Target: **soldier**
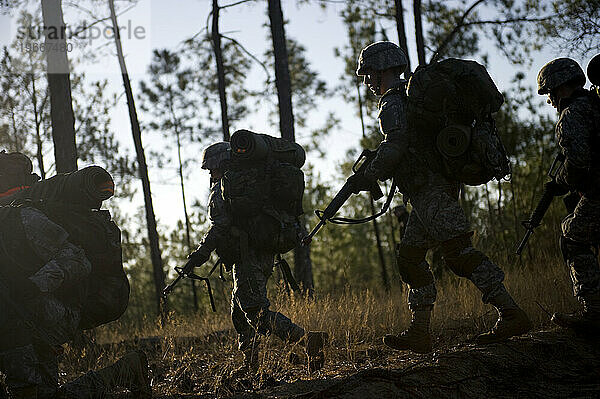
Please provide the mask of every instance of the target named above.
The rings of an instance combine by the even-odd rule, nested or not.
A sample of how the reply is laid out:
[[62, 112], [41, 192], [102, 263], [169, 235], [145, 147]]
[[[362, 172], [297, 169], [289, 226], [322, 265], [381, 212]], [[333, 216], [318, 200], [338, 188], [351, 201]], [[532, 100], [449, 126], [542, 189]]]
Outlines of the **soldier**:
[[538, 94], [548, 96], [547, 102], [557, 109], [560, 115], [555, 130], [559, 150], [565, 157], [565, 162], [559, 170], [555, 181], [548, 183], [554, 186], [556, 195], [563, 195], [570, 191], [576, 195], [578, 201], [568, 207], [570, 213], [562, 222], [562, 234], [560, 238], [560, 246], [563, 257], [570, 271], [574, 294], [583, 308], [572, 314], [554, 313], [551, 320], [560, 326], [585, 331], [600, 330], [600, 271], [597, 257], [600, 240], [600, 165], [598, 161], [598, 153], [597, 142], [600, 131], [600, 108], [596, 94], [584, 89], [586, 78], [582, 69], [575, 60], [567, 58], [559, 58], [549, 62], [540, 70], [537, 78]]
[[[150, 389], [147, 377], [147, 362], [143, 352], [133, 352], [111, 366], [96, 372], [91, 372], [59, 388], [57, 355], [64, 344], [76, 335], [81, 318], [81, 306], [86, 294], [86, 280], [91, 270], [91, 265], [83, 250], [69, 242], [68, 234], [62, 227], [52, 222], [40, 211], [26, 204], [19, 206], [0, 206], [0, 301], [3, 309], [0, 316], [0, 371], [6, 375], [6, 382], [14, 398], [102, 398], [111, 387], [120, 386], [133, 388], [144, 398], [150, 398]], [[0, 152], [0, 198], [10, 195], [35, 183], [39, 179], [32, 171], [31, 161], [24, 154]]]
[[[317, 332], [307, 332], [283, 314], [271, 311], [266, 289], [267, 281], [273, 272], [275, 254], [250, 247], [242, 251], [240, 235], [249, 232], [241, 232], [233, 225], [228, 207], [223, 197], [221, 180], [230, 162], [231, 151], [229, 142], [220, 142], [208, 146], [203, 152], [201, 168], [210, 171], [211, 187], [208, 210], [211, 226], [196, 250], [189, 257], [188, 265], [199, 266], [208, 260], [212, 252], [216, 250], [224, 261], [233, 265], [233, 276], [234, 286], [232, 294], [231, 315], [234, 327], [238, 334], [238, 347], [244, 354], [244, 369], [255, 371], [258, 367], [258, 342], [256, 334], [266, 335], [273, 333], [283, 341], [290, 344], [298, 343], [306, 347], [307, 354], [312, 360], [313, 367], [321, 367], [323, 360], [322, 349], [327, 338], [325, 333]], [[239, 254], [227, 260], [234, 253]]]
[[386, 335], [383, 342], [391, 348], [424, 353], [431, 351], [432, 346], [429, 328], [431, 313], [436, 297], [434, 278], [425, 257], [427, 250], [439, 245], [446, 264], [455, 274], [470, 279], [481, 292], [484, 303], [490, 303], [497, 309], [499, 316], [494, 328], [476, 338], [479, 343], [497, 342], [527, 332], [531, 327], [528, 317], [517, 305], [503, 284], [504, 274], [500, 268], [472, 246], [471, 239], [472, 234], [464, 212], [458, 202], [459, 182], [450, 180], [425, 160], [434, 149], [424, 147], [419, 141], [419, 134], [407, 125], [406, 112], [406, 83], [400, 76], [407, 64], [403, 51], [396, 45], [387, 41], [372, 43], [362, 50], [358, 62], [357, 76], [364, 76], [364, 82], [376, 96], [380, 96], [378, 120], [384, 139], [380, 145], [376, 156], [363, 175], [353, 175], [356, 186], [366, 189], [376, 179], [384, 181], [394, 177], [401, 193], [410, 200], [412, 208], [403, 238], [396, 250], [397, 261], [403, 281], [409, 285], [408, 302], [412, 315], [412, 320], [408, 329], [399, 335]]

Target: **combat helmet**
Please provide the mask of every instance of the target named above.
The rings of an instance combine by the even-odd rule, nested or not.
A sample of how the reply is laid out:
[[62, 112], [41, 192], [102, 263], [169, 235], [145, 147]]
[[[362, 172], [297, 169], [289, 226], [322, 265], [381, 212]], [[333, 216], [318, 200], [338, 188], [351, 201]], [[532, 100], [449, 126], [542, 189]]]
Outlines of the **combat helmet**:
[[369, 70], [380, 71], [395, 67], [400, 67], [403, 72], [407, 65], [407, 59], [403, 50], [397, 45], [389, 41], [379, 41], [366, 46], [360, 53], [358, 61], [358, 66], [356, 72], [356, 76], [362, 76], [367, 74]]
[[586, 83], [586, 78], [582, 69], [575, 60], [568, 58], [558, 58], [549, 62], [541, 68], [537, 76], [538, 90], [538, 94], [542, 95], [549, 93], [563, 84], [568, 82], [572, 82], [582, 86]]
[[223, 168], [224, 165], [223, 162], [229, 160], [231, 157], [231, 148], [229, 142], [218, 142], [213, 144], [212, 144], [204, 149], [202, 156], [201, 168], [210, 170]]
[[37, 175], [33, 173], [33, 164], [29, 157], [19, 152], [13, 152], [7, 153], [4, 149], [0, 153], [0, 194], [4, 193], [8, 190], [20, 186], [27, 186], [40, 179]]

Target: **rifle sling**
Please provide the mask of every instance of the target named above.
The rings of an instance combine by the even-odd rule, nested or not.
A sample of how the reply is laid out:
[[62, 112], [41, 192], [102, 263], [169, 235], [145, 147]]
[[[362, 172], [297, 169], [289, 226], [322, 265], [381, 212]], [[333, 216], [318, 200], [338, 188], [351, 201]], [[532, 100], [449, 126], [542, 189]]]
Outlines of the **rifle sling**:
[[[386, 213], [389, 208], [397, 187], [396, 183], [394, 178], [387, 198], [385, 203], [381, 210], [377, 213], [373, 215], [364, 218], [356, 219], [352, 218], [336, 217], [326, 220], [334, 224], [344, 225], [348, 225], [361, 224], [369, 222], [377, 218]], [[315, 210], [315, 213], [320, 220], [323, 220], [323, 216], [322, 218], [323, 211], [319, 210]]]

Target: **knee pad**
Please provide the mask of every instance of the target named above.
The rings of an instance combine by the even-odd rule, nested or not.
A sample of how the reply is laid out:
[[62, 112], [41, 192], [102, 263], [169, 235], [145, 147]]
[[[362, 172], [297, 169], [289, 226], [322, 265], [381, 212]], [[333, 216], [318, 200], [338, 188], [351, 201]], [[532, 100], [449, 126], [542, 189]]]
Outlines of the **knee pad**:
[[419, 288], [431, 284], [433, 281], [433, 276], [425, 259], [427, 249], [410, 246], [399, 243], [396, 248], [396, 257], [399, 270], [402, 280], [412, 288]]
[[471, 238], [473, 233], [469, 231], [469, 233], [459, 236], [447, 241], [443, 242], [440, 246], [444, 260], [450, 269], [457, 275], [461, 277], [470, 277], [474, 269], [488, 258], [484, 254], [472, 247]]
[[562, 255], [565, 262], [567, 262], [575, 257], [579, 255], [590, 255], [595, 256], [596, 254], [595, 247], [588, 243], [584, 243], [575, 241], [568, 238], [562, 235], [559, 242]]

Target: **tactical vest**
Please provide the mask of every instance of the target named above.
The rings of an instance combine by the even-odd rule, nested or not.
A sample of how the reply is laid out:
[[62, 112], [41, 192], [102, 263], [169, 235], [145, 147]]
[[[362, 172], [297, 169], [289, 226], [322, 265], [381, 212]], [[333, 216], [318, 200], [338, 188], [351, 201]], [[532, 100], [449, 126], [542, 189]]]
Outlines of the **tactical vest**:
[[248, 152], [238, 155], [235, 150], [236, 133], [232, 137], [232, 164], [222, 179], [222, 195], [229, 209], [234, 227], [242, 242], [241, 247], [242, 257], [244, 250], [244, 236], [248, 237], [246, 245], [275, 253], [285, 253], [297, 246], [301, 238], [300, 225], [297, 217], [302, 214], [302, 200], [305, 184], [301, 167], [305, 160], [304, 150], [297, 144], [269, 136], [252, 133], [251, 139], [265, 148], [255, 146], [262, 151], [260, 156], [250, 157]]
[[407, 118], [410, 126], [416, 129], [419, 139], [424, 143], [420, 148], [427, 146], [429, 151], [439, 156], [442, 173], [454, 180], [470, 185], [478, 185], [486, 183], [495, 177], [499, 181], [510, 173], [510, 164], [504, 147], [498, 134], [492, 113], [497, 112], [504, 101], [503, 97], [483, 66], [473, 61], [450, 58], [418, 69], [410, 79], [407, 88]]

